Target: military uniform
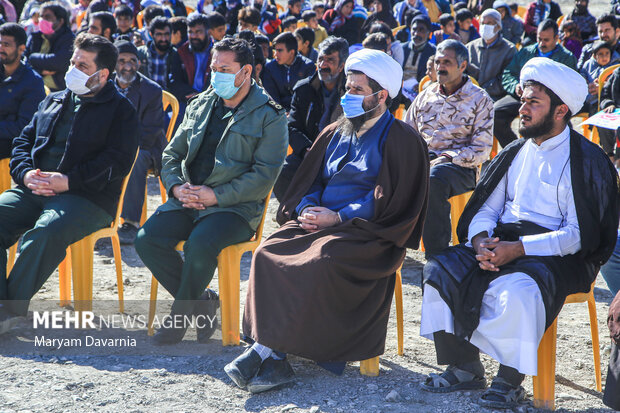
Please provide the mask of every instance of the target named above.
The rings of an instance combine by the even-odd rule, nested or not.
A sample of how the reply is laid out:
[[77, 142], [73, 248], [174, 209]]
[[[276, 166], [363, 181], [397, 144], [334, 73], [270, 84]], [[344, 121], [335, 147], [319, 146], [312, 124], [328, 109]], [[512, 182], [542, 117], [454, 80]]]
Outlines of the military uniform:
[[[264, 199], [271, 189], [281, 169], [288, 145], [287, 121], [282, 107], [274, 101], [253, 81], [249, 94], [235, 109], [227, 108], [211, 88], [190, 101], [186, 114], [176, 134], [164, 152], [161, 177], [170, 197], [140, 229], [135, 242], [136, 249], [145, 264], [162, 285], [176, 298], [173, 307], [174, 314], [185, 314], [191, 311], [190, 300], [197, 300], [212, 278], [217, 264], [217, 257], [222, 249], [230, 245], [249, 240], [259, 224], [264, 207]], [[186, 183], [204, 185], [214, 189], [218, 204], [201, 210], [184, 208], [181, 202], [172, 196], [172, 187]], [[182, 240], [186, 241], [184, 247], [185, 263], [174, 248]]]

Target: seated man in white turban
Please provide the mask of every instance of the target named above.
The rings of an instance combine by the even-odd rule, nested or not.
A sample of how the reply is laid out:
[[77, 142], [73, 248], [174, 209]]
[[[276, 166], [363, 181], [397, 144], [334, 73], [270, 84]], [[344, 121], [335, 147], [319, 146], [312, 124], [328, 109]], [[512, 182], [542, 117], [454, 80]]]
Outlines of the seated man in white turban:
[[387, 109], [391, 99], [397, 96], [402, 82], [402, 69], [389, 55], [376, 50], [364, 49], [351, 55], [345, 63], [347, 93], [341, 99], [344, 116], [323, 130], [304, 159], [280, 205], [277, 221], [284, 226], [264, 241], [253, 257], [243, 324], [245, 340], [254, 344], [224, 368], [236, 385], [254, 393], [268, 390], [291, 381], [294, 373], [284, 354], [290, 353], [316, 361], [331, 371], [340, 374], [346, 361], [364, 360], [383, 354], [396, 271], [404, 259], [406, 248], [418, 248], [427, 200], [429, 163], [425, 142], [411, 127], [393, 117]]
[[421, 335], [435, 340], [438, 363], [449, 366], [441, 375], [431, 374], [422, 386], [425, 390], [441, 393], [457, 390], [485, 388], [484, 369], [479, 357], [479, 350], [499, 361], [500, 368], [490, 387], [480, 397], [479, 404], [493, 408], [510, 408], [525, 396], [521, 384], [525, 374], [537, 375], [537, 348], [546, 328], [552, 324], [569, 294], [589, 291], [600, 265], [608, 259], [614, 249], [618, 219], [617, 177], [613, 166], [603, 151], [569, 127], [570, 117], [580, 109], [587, 95], [587, 85], [579, 74], [566, 66], [545, 58], [533, 58], [522, 68], [520, 81], [522, 89], [519, 132], [525, 138], [512, 142], [491, 163], [483, 175], [460, 219], [457, 231], [462, 244], [448, 249], [429, 260], [424, 269], [424, 295], [422, 308]]

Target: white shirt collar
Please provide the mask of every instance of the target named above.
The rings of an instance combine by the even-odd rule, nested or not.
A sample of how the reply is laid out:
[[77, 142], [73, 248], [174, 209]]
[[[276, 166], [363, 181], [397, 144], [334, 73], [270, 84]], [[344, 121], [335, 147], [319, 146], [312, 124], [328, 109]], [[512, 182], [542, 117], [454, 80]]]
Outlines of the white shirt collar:
[[536, 150], [543, 151], [551, 151], [555, 149], [561, 145], [569, 139], [570, 135], [570, 129], [567, 125], [564, 130], [559, 134], [543, 142], [538, 146], [533, 139], [530, 139], [530, 144], [534, 146]]

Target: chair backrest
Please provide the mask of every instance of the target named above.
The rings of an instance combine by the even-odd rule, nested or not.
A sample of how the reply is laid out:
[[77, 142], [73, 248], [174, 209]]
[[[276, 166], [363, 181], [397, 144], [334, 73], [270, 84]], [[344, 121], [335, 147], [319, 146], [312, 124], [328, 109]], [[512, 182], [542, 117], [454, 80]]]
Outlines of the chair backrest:
[[51, 91], [48, 86], [45, 86], [44, 84], [44, 88], [46, 96], [50, 94], [48, 93], [51, 93]]
[[427, 75], [425, 75], [421, 80], [418, 85], [419, 93], [423, 91], [430, 83], [430, 77]]
[[407, 27], [405, 26], [407, 25], [400, 25], [402, 26], [395, 27], [392, 31], [393, 36], [396, 36], [399, 31]]
[[565, 15], [561, 15], [556, 21], [556, 22], [559, 28], [560, 25], [561, 27], [561, 25], [565, 18]]
[[525, 18], [525, 16], [527, 12], [527, 8], [524, 6], [519, 5], [518, 8], [517, 14], [523, 21]]
[[139, 29], [142, 29], [143, 27], [143, 11], [140, 11], [136, 16], [136, 22]]
[[262, 214], [261, 220], [258, 226], [254, 236], [252, 239], [252, 241], [256, 240], [260, 241], [261, 239], [267, 212], [270, 198], [272, 193], [272, 190], [270, 190], [265, 199], [265, 203], [264, 210]]
[[471, 76], [469, 76], [469, 78], [472, 82], [474, 85], [479, 86], [479, 84], [477, 80]]
[[598, 108], [600, 111], [600, 107], [601, 95], [604, 84], [609, 77], [614, 71], [616, 69], [620, 66], [620, 64], [616, 64], [605, 69], [603, 71], [599, 77], [598, 82]]
[[120, 221], [120, 216], [123, 208], [124, 198], [129, 179], [133, 170], [134, 166], [139, 154], [139, 149], [138, 149], [131, 168], [129, 172], [123, 179], [121, 189], [121, 193], [119, 199], [115, 216], [113, 221], [110, 227], [115, 229], [118, 228]]
[[195, 9], [189, 6], [185, 6], [186, 12], [188, 16], [195, 11]]
[[166, 111], [169, 105], [172, 111], [172, 115], [166, 133], [166, 138], [168, 142], [171, 140], [172, 134], [179, 112], [179, 104], [177, 99], [170, 93], [166, 91], [162, 91], [162, 98], [163, 110]]

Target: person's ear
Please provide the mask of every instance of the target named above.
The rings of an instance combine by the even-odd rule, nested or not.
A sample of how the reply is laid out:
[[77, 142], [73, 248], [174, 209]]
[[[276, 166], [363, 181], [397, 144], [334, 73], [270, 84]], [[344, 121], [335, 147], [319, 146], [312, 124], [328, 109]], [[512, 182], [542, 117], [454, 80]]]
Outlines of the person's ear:
[[19, 55], [21, 56], [25, 53], [26, 45], [21, 45], [19, 46], [18, 46], [17, 50]]
[[109, 69], [105, 68], [100, 70], [100, 83], [104, 84], [108, 80], [110, 76], [110, 72]]
[[555, 114], [554, 116], [555, 120], [562, 120], [569, 111], [569, 109], [567, 105], [565, 104], [560, 104], [556, 109]]

